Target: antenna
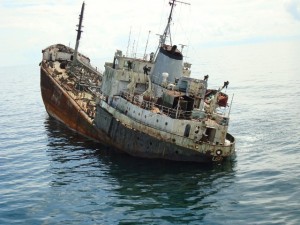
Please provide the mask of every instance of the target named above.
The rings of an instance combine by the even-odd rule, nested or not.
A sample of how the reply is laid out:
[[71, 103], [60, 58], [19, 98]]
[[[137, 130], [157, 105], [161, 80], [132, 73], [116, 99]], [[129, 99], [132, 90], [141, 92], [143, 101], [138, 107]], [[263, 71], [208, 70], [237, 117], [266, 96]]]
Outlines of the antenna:
[[144, 58], [146, 58], [146, 53], [149, 39], [150, 33], [152, 31], [149, 30], [148, 36], [145, 48], [144, 54]]
[[[184, 47], [189, 46], [184, 44], [179, 44], [181, 47], [181, 52], [183, 56], [183, 51]], [[186, 56], [183, 57], [188, 58], [186, 53]]]
[[180, 44], [179, 44], [181, 47], [181, 54], [183, 52], [183, 48], [188, 45]]
[[135, 49], [135, 53], [134, 54], [136, 59], [137, 54], [137, 51], [140, 37], [140, 31], [142, 30], [139, 30], [139, 32], [138, 37]]
[[130, 43], [131, 33], [131, 26], [130, 28], [129, 36], [128, 43], [126, 52], [126, 56], [128, 56], [128, 51]]
[[233, 93], [232, 97], [229, 110], [228, 115], [229, 118], [230, 114], [230, 113], [233, 100], [234, 96], [234, 95]]
[[131, 56], [133, 58], [135, 58], [134, 49], [135, 41], [134, 39], [132, 47]]

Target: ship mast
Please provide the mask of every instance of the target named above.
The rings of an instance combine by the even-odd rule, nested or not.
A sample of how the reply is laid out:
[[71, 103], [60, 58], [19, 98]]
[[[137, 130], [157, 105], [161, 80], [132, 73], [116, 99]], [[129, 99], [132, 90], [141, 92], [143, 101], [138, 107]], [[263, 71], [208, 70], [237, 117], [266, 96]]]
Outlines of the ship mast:
[[161, 45], [165, 44], [166, 39], [169, 34], [170, 39], [170, 43], [172, 46], [171, 34], [170, 30], [170, 26], [172, 19], [173, 9], [175, 4], [175, 0], [172, 0], [172, 2], [169, 2], [169, 3], [171, 7], [170, 13], [168, 18], [168, 22], [163, 34], [161, 38]]
[[190, 5], [190, 3], [183, 2], [176, 0], [171, 0], [169, 3], [171, 7], [170, 13], [168, 18], [168, 22], [163, 34], [161, 37], [160, 44], [161, 45], [165, 44], [167, 36], [169, 36], [170, 40], [170, 44], [172, 47], [172, 41], [170, 27], [172, 19], [173, 10], [175, 3], [176, 2], [184, 4]]
[[77, 25], [78, 29], [76, 30], [77, 32], [76, 44], [75, 46], [74, 57], [73, 62], [76, 62], [77, 60], [78, 53], [79, 41], [81, 37], [81, 33], [83, 32], [82, 29], [82, 25], [84, 10], [85, 4], [83, 1], [82, 5], [81, 12], [79, 16], [79, 24]]

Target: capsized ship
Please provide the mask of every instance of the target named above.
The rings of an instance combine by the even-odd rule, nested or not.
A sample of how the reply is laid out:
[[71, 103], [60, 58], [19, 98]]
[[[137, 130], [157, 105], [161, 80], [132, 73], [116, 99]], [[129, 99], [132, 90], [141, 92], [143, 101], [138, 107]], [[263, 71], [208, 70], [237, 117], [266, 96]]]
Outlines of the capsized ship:
[[[112, 62], [105, 62], [105, 70], [103, 74], [91, 65], [89, 58], [78, 52], [79, 42], [82, 30], [82, 22], [84, 10], [84, 2], [82, 6], [77, 33], [77, 39], [75, 49], [59, 44], [52, 45], [43, 50], [43, 58], [40, 65], [41, 77], [40, 81], [42, 97], [46, 110], [50, 116], [60, 121], [71, 129], [87, 137], [118, 150], [137, 157], [165, 159], [179, 161], [188, 161], [208, 163], [233, 159], [235, 155], [235, 139], [228, 131], [230, 109], [228, 105], [228, 96], [222, 92], [222, 88], [227, 88], [228, 82], [221, 88], [214, 90], [207, 88], [208, 75], [203, 79], [190, 78], [191, 64], [183, 62], [183, 54], [179, 50], [176, 45], [172, 45], [170, 30], [173, 10], [176, 0], [172, 0], [170, 4], [171, 8], [166, 28], [161, 36], [156, 52], [142, 58], [128, 57], [119, 50], [115, 53]], [[167, 44], [168, 36], [170, 39]]]

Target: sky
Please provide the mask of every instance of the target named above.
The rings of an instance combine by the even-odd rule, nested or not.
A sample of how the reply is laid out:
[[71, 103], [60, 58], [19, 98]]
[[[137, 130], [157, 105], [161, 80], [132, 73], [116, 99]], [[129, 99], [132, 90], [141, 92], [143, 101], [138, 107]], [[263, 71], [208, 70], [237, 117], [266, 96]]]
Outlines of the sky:
[[[182, 52], [190, 58], [196, 57], [202, 48], [218, 48], [226, 46], [253, 45], [258, 43], [281, 42], [300, 40], [300, 0], [186, 0], [187, 4], [177, 3], [174, 10], [171, 31], [173, 44], [179, 45], [187, 45]], [[142, 56], [145, 51], [149, 53], [156, 50], [158, 43], [158, 34], [162, 34], [167, 22], [170, 7], [167, 0], [85, 0], [85, 9], [83, 25], [83, 32], [80, 44], [79, 51], [88, 56], [91, 60], [92, 64], [99, 67], [104, 65], [104, 61], [111, 61], [116, 49], [122, 50], [124, 54]], [[41, 51], [50, 45], [60, 43], [74, 47], [75, 45], [76, 31], [82, 0], [0, 0], [0, 13], [1, 17], [0, 30], [0, 54], [1, 66], [7, 66], [37, 64], [41, 61]], [[146, 51], [148, 35], [149, 39]]]

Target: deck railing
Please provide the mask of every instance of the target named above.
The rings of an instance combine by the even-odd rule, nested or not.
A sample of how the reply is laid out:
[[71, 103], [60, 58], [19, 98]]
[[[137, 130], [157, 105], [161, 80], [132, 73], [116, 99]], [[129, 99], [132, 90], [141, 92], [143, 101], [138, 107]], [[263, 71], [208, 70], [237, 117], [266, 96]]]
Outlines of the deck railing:
[[141, 97], [143, 96], [137, 95], [133, 95], [127, 92], [122, 92], [121, 97], [122, 97], [136, 105], [137, 105], [142, 108], [154, 112], [158, 113], [162, 113], [172, 118], [179, 119], [183, 119], [190, 120], [192, 116], [192, 111], [186, 111], [179, 108], [181, 107], [175, 108], [171, 108], [161, 105], [154, 103], [156, 102], [149, 101], [142, 99], [141, 101]]

